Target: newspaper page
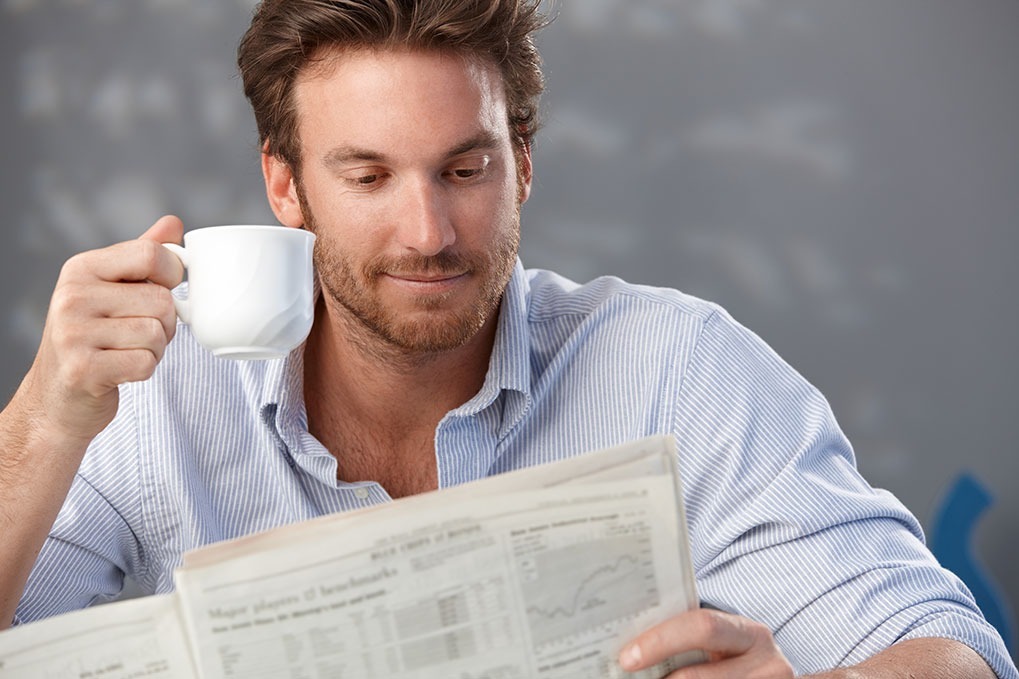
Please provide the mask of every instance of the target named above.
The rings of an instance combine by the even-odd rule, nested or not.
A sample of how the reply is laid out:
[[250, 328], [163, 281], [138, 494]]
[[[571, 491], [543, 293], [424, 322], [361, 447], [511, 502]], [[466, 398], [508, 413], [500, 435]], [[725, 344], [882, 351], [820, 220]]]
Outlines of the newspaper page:
[[0, 634], [0, 679], [196, 679], [177, 609], [175, 595], [157, 595], [95, 607], [12, 628]]
[[[671, 440], [587, 456], [506, 475], [426, 497], [409, 498], [361, 515], [356, 522], [349, 517], [286, 529], [195, 555], [176, 575], [182, 609], [201, 677], [373, 677], [505, 679], [585, 677], [655, 679], [702, 656], [693, 653], [640, 673], [624, 674], [615, 661], [622, 644], [646, 627], [697, 605], [681, 513]], [[531, 490], [535, 478], [558, 476], [560, 482]], [[605, 473], [611, 466], [627, 472], [615, 478]]]

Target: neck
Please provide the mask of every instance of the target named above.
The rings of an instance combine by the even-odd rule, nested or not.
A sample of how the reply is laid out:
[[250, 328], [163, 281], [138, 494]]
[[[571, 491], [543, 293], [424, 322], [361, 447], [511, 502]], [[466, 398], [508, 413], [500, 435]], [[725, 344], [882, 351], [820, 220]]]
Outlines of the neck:
[[498, 312], [494, 313], [478, 333], [462, 346], [446, 352], [416, 353], [393, 346], [374, 336], [344, 309], [327, 303], [323, 295], [316, 310], [316, 320], [305, 347], [304, 388], [310, 427], [313, 434], [327, 430], [331, 414], [340, 413], [346, 422], [378, 432], [392, 432], [394, 437], [424, 430], [431, 432], [446, 413], [466, 402], [476, 394], [484, 383], [495, 335]]

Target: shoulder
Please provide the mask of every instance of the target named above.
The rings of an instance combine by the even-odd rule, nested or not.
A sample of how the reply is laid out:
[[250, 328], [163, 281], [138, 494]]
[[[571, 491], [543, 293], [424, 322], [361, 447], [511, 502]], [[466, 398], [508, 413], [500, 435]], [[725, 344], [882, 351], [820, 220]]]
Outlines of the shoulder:
[[608, 310], [618, 313], [652, 313], [702, 324], [722, 309], [718, 305], [671, 288], [634, 284], [613, 276], [601, 276], [581, 285], [551, 271], [536, 269], [527, 269], [526, 276], [529, 288], [528, 320], [532, 323], [542, 323], [570, 318], [579, 319], [604, 313]]
[[527, 324], [533, 350], [538, 354], [554, 355], [584, 347], [604, 351], [639, 353], [643, 361], [658, 356], [662, 362], [682, 371], [695, 364], [716, 372], [711, 377], [729, 381], [742, 374], [752, 380], [771, 379], [780, 374], [800, 376], [761, 337], [738, 321], [722, 306], [675, 289], [630, 283], [614, 276], [604, 276], [579, 284], [553, 272], [537, 269], [525, 269]]
[[619, 389], [621, 400], [634, 393], [655, 393], [662, 412], [672, 411], [688, 369], [705, 335], [712, 333], [716, 317], [730, 318], [719, 306], [674, 289], [633, 284], [611, 276], [600, 277], [584, 284], [578, 284], [554, 273], [541, 270], [526, 271], [527, 289], [527, 329], [530, 353], [529, 359], [534, 383], [571, 389], [575, 392], [603, 392], [607, 389]]

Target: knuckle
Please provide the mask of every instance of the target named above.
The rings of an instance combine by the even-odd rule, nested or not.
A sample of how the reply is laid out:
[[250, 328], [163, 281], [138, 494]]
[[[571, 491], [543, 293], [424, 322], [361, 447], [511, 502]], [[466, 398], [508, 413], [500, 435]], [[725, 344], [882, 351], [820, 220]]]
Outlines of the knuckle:
[[665, 645], [666, 641], [664, 634], [661, 629], [656, 628], [648, 631], [642, 636], [640, 644], [646, 656], [656, 656]]
[[88, 268], [86, 263], [91, 253], [79, 253], [66, 260], [62, 266], [59, 275], [58, 280], [72, 280], [81, 276], [84, 271]]
[[69, 352], [59, 364], [59, 379], [73, 391], [87, 391], [89, 379], [92, 372], [91, 359], [87, 356], [80, 352]]
[[793, 675], [793, 670], [790, 664], [781, 654], [772, 656], [769, 660], [758, 665], [759, 676], [763, 678], [774, 679], [792, 679]]
[[153, 308], [159, 318], [173, 320], [176, 314], [173, 294], [169, 289], [159, 285], [151, 285], [153, 298]]
[[157, 242], [146, 239], [140, 239], [132, 242], [137, 249], [137, 256], [139, 263], [143, 266], [145, 271], [155, 271], [159, 264], [163, 249]]
[[103, 261], [112, 255], [112, 248], [117, 246], [111, 246], [105, 248], [89, 250], [75, 254], [65, 261], [59, 274], [58, 281], [79, 282], [86, 279], [97, 279], [96, 269]]
[[139, 335], [142, 340], [142, 346], [155, 349], [161, 347], [166, 341], [164, 326], [158, 318], [152, 317], [145, 317], [138, 319], [139, 327]]
[[115, 358], [112, 379], [111, 381], [119, 385], [123, 383], [144, 381], [152, 375], [158, 362], [154, 354], [146, 349], [133, 349], [118, 352]]
[[50, 340], [50, 344], [60, 359], [62, 368], [73, 367], [75, 362], [75, 357], [82, 346], [77, 333], [64, 328], [58, 328], [51, 333]]
[[719, 634], [722, 629], [722, 618], [711, 611], [701, 611], [697, 619], [697, 630], [701, 638], [705, 640], [710, 640]]
[[84, 300], [82, 292], [80, 287], [75, 285], [58, 285], [53, 294], [51, 301], [51, 311], [59, 316], [64, 317], [72, 314], [81, 307]]
[[172, 291], [161, 285], [147, 281], [137, 281], [129, 284], [130, 294], [134, 295], [131, 306], [148, 316], [161, 320], [175, 313]]
[[756, 642], [771, 647], [775, 646], [773, 635], [771, 629], [766, 625], [758, 621], [747, 621], [747, 625], [751, 634], [754, 636]]
[[175, 305], [173, 301], [173, 297], [169, 290], [156, 286], [152, 286], [160, 288], [156, 300], [153, 306], [153, 318], [159, 323], [161, 330], [164, 343], [168, 343], [175, 335], [177, 322], [177, 314]]
[[125, 375], [126, 381], [142, 381], [147, 379], [152, 376], [158, 364], [158, 358], [152, 352], [145, 350], [133, 352]]
[[102, 363], [104, 372], [93, 381], [100, 385], [118, 385], [128, 382], [144, 381], [152, 375], [158, 362], [154, 354], [149, 349], [135, 349], [133, 350], [111, 350], [102, 352], [104, 355]]
[[175, 318], [171, 317], [162, 321], [164, 322], [165, 344], [168, 345], [172, 341], [176, 334], [177, 324]]
[[49, 343], [55, 350], [62, 363], [72, 360], [83, 350], [87, 350], [88, 346], [87, 339], [81, 325], [66, 320], [64, 316], [58, 313], [56, 318], [50, 320], [49, 325], [45, 333]]

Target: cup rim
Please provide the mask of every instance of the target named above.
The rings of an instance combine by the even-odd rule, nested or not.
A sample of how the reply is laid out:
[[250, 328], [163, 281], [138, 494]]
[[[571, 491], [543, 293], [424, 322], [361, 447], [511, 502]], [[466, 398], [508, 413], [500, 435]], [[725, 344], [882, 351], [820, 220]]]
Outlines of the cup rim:
[[215, 225], [196, 227], [185, 231], [184, 236], [186, 239], [193, 234], [204, 232], [214, 232], [219, 233], [233, 231], [271, 231], [276, 233], [283, 232], [294, 232], [304, 235], [300, 237], [315, 239], [315, 234], [300, 227], [290, 227], [282, 225], [258, 224], [225, 224], [223, 225]]

